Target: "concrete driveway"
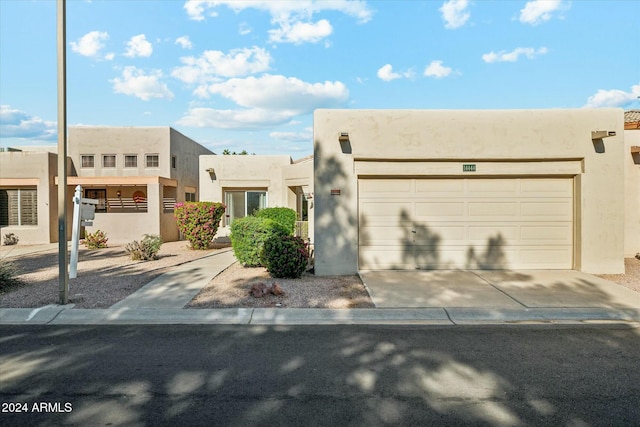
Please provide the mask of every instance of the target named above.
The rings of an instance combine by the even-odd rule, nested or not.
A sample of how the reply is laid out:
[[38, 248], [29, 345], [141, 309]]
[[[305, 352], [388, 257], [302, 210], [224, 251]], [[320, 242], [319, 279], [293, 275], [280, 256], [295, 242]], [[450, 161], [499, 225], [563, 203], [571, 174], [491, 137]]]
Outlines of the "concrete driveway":
[[361, 271], [360, 275], [377, 308], [428, 308], [432, 307], [449, 308], [524, 309], [533, 308], [591, 308], [640, 309], [640, 294], [614, 283], [583, 272], [571, 270], [536, 270], [502, 271], [470, 270], [402, 271]]

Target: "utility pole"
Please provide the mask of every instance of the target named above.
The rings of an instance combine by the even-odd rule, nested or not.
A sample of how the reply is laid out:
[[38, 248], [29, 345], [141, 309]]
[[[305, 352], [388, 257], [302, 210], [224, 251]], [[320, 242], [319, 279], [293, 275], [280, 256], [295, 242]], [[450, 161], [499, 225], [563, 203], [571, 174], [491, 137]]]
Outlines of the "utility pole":
[[67, 146], [66, 75], [66, 0], [57, 0], [57, 56], [58, 122], [58, 210], [59, 290], [60, 304], [64, 305], [68, 303], [69, 283], [68, 263], [67, 230]]

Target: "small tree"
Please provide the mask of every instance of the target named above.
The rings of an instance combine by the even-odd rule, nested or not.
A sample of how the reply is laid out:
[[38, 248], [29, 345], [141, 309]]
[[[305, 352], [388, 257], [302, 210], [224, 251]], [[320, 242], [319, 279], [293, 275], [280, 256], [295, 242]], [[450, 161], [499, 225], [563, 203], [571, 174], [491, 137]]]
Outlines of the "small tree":
[[190, 243], [192, 248], [200, 250], [207, 249], [217, 232], [221, 219], [224, 214], [226, 208], [224, 204], [215, 202], [186, 202], [176, 204], [174, 214], [179, 229]]

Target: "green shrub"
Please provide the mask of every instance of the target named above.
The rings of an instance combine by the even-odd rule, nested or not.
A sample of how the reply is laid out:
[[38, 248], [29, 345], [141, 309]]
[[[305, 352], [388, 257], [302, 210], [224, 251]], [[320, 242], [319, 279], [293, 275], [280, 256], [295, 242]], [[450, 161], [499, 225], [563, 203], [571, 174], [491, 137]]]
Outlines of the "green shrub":
[[272, 207], [260, 210], [256, 212], [255, 216], [262, 218], [268, 218], [273, 220], [285, 226], [288, 231], [288, 234], [293, 235], [294, 233], [297, 216], [296, 211], [290, 208], [284, 207]]
[[19, 273], [13, 262], [7, 260], [3, 258], [0, 258], [0, 293], [7, 291], [10, 287], [22, 284], [22, 281], [16, 278]]
[[309, 254], [307, 246], [302, 238], [291, 236], [273, 236], [265, 242], [264, 249], [265, 260], [267, 269], [272, 276], [278, 278], [299, 278], [306, 269], [308, 262]]
[[141, 241], [137, 241], [135, 240], [125, 246], [125, 250], [131, 256], [132, 260], [142, 260], [144, 261], [157, 259], [157, 255], [160, 249], [163, 240], [157, 235], [151, 235], [145, 234]]
[[184, 203], [176, 203], [174, 213], [179, 229], [190, 243], [193, 249], [207, 249], [215, 236], [217, 232], [221, 219], [224, 214], [226, 208], [224, 204], [215, 202], [186, 202]]
[[98, 229], [94, 234], [87, 232], [85, 238], [85, 245], [90, 249], [95, 249], [106, 248], [108, 239], [105, 232]]
[[230, 237], [235, 257], [243, 266], [264, 266], [264, 242], [272, 236], [284, 236], [288, 234], [288, 230], [280, 223], [267, 218], [261, 218], [252, 216], [234, 219], [231, 225], [231, 232]]

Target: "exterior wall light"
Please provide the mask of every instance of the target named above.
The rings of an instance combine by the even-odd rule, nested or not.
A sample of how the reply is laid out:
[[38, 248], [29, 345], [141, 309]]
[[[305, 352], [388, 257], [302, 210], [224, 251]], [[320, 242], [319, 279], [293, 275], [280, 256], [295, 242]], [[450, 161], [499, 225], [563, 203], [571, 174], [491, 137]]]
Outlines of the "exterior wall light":
[[339, 142], [343, 143], [344, 142], [349, 142], [349, 133], [347, 132], [340, 132], [339, 138]]
[[211, 175], [215, 174], [215, 172], [214, 168], [207, 168], [206, 171], [208, 173]]
[[116, 195], [119, 199], [121, 196], [121, 192], [119, 189], [116, 193]]
[[608, 131], [604, 130], [602, 131], [592, 131], [591, 134], [591, 139], [594, 140], [601, 139], [609, 137], [616, 136], [616, 132], [614, 131]]

